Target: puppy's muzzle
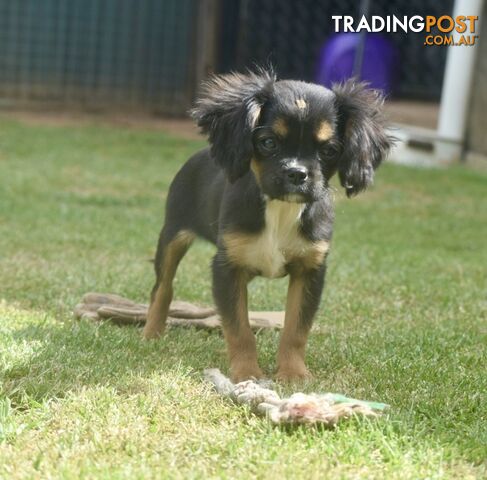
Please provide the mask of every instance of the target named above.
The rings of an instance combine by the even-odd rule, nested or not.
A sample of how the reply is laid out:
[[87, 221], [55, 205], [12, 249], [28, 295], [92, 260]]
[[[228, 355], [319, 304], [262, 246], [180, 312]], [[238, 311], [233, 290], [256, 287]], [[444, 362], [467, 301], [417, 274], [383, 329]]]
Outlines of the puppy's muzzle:
[[288, 180], [292, 185], [299, 186], [303, 185], [306, 181], [308, 177], [308, 170], [304, 167], [300, 166], [298, 167], [290, 167], [285, 170], [285, 174]]

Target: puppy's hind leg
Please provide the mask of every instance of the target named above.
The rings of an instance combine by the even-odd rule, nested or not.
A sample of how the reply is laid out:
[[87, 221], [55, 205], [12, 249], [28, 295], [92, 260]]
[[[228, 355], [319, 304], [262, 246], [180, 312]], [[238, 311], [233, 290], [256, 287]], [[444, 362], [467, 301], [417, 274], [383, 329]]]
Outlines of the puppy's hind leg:
[[173, 296], [173, 282], [176, 271], [179, 264], [191, 245], [195, 236], [191, 231], [185, 230], [180, 230], [175, 233], [170, 234], [165, 227], [161, 233], [157, 250], [155, 263], [156, 281], [151, 294], [151, 298], [146, 325], [143, 330], [143, 337], [146, 339], [158, 338], [163, 334], [165, 327], [170, 304]]

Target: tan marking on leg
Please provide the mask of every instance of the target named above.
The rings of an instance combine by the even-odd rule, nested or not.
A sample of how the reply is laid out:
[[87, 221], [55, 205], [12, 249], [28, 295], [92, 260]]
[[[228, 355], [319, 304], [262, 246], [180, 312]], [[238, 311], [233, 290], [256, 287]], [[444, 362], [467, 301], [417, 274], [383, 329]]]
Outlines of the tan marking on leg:
[[173, 292], [172, 284], [178, 265], [194, 239], [195, 235], [189, 231], [181, 231], [175, 237], [165, 248], [162, 263], [161, 270], [158, 277], [159, 284], [152, 296], [149, 308], [146, 325], [143, 330], [143, 337], [146, 339], [152, 339], [160, 337], [163, 333], [165, 328], [169, 307], [172, 300]]
[[329, 139], [333, 136], [333, 129], [330, 123], [326, 121], [322, 121], [318, 127], [315, 133], [316, 137], [318, 141], [323, 142]]
[[309, 378], [311, 375], [304, 363], [306, 343], [309, 331], [306, 327], [299, 325], [301, 305], [302, 305], [304, 292], [304, 278], [300, 275], [292, 275], [289, 282], [288, 292], [286, 305], [284, 329], [281, 338], [278, 353], [278, 366], [277, 379], [284, 381], [290, 381]]
[[303, 264], [304, 268], [309, 269], [313, 269], [317, 268], [322, 265], [322, 264], [329, 249], [329, 244], [326, 240], [322, 240], [314, 243], [312, 248], [310, 248], [309, 252], [303, 259]]
[[286, 122], [283, 118], [277, 118], [271, 127], [274, 132], [277, 136], [283, 137], [287, 136], [289, 132], [289, 130], [288, 126]]
[[234, 382], [238, 382], [252, 378], [262, 378], [263, 374], [258, 365], [256, 344], [255, 337], [249, 325], [248, 312], [247, 287], [247, 279], [243, 274], [239, 276], [237, 286], [238, 290], [237, 295], [236, 318], [227, 320], [223, 319], [222, 323], [230, 364], [230, 369], [231, 377]]
[[239, 232], [230, 232], [223, 234], [223, 243], [225, 246], [227, 256], [231, 263], [237, 266], [246, 266], [249, 246], [254, 240], [258, 236]]

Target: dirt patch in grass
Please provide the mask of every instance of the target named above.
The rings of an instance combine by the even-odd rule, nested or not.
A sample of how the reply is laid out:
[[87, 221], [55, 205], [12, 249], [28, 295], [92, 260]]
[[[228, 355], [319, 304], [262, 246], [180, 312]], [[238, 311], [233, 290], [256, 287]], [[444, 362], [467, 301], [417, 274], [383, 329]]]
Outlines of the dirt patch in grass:
[[189, 117], [183, 118], [167, 118], [136, 111], [132, 112], [106, 112], [94, 113], [79, 111], [71, 111], [48, 110], [44, 111], [26, 110], [2, 110], [0, 113], [0, 118], [8, 120], [9, 119], [19, 120], [27, 125], [35, 126], [39, 125], [60, 126], [69, 126], [74, 127], [88, 125], [99, 125], [118, 128], [149, 131], [162, 131], [188, 139], [195, 140], [203, 138], [194, 123]]

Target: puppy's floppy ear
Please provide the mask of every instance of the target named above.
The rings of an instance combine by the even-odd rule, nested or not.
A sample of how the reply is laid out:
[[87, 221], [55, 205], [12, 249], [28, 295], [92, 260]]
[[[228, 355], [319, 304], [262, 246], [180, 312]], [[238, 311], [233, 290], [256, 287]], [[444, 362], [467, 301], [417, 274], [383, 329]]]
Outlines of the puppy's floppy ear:
[[342, 84], [333, 86], [333, 90], [336, 96], [336, 106], [338, 113], [338, 129], [342, 146], [341, 155], [338, 161], [338, 172], [341, 184], [345, 189], [348, 197], [355, 195], [372, 183], [375, 170], [386, 156], [394, 142], [394, 138], [388, 135], [385, 128], [385, 120], [383, 114], [383, 96], [377, 91], [366, 88], [366, 84], [350, 80]]
[[195, 107], [191, 112], [191, 116], [195, 119], [202, 132], [208, 135], [211, 146], [211, 152], [217, 164], [224, 168], [231, 182], [235, 181], [249, 170], [253, 150], [252, 139], [252, 130], [257, 124], [262, 106], [269, 97], [273, 85], [276, 79], [272, 71], [259, 70], [245, 74], [232, 73], [225, 75], [214, 76], [204, 83]]

